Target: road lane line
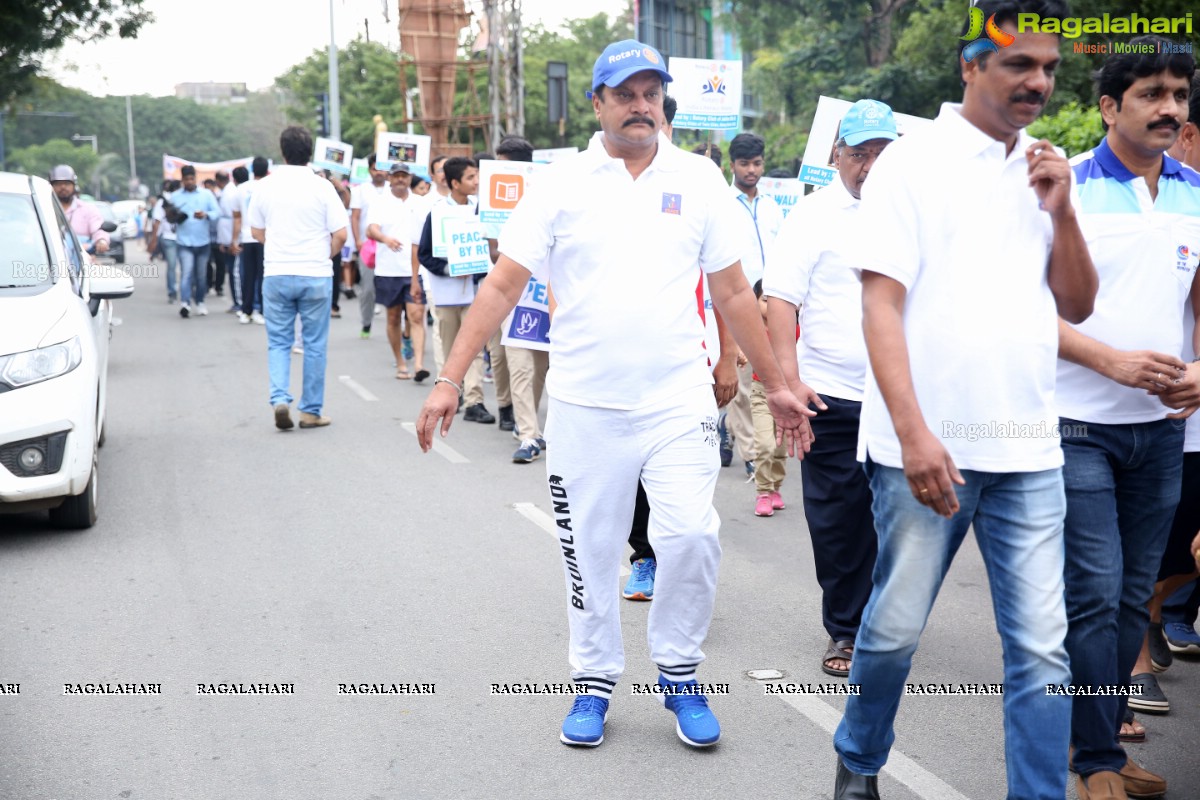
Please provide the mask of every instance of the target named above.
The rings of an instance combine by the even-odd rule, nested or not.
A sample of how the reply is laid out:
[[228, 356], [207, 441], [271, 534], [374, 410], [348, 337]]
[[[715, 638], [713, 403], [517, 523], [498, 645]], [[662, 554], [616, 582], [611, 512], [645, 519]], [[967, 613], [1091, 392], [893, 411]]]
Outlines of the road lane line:
[[[893, 747], [888, 754], [888, 761], [882, 771], [898, 781], [924, 800], [968, 800], [970, 799]], [[801, 695], [779, 695], [784, 701], [831, 735], [835, 733], [842, 716], [841, 712], [815, 696]]]
[[[513, 509], [549, 534], [557, 541], [559, 537], [555, 522], [548, 514], [532, 503], [524, 502], [512, 503]], [[621, 577], [627, 577], [630, 573], [623, 561], [620, 570]]]
[[[432, 449], [451, 463], [470, 463], [470, 460], [442, 442], [435, 432]], [[402, 422], [402, 428], [416, 437], [416, 428], [415, 423], [407, 422]]]
[[376, 402], [380, 399], [366, 388], [360, 384], [348, 375], [340, 375], [338, 380], [363, 400], [369, 402]]

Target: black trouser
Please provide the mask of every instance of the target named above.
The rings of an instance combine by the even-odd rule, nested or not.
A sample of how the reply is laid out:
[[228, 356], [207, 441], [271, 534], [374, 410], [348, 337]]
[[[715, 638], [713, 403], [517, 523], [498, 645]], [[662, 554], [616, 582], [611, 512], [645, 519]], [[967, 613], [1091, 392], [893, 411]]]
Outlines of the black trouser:
[[262, 310], [262, 291], [264, 244], [257, 242], [247, 242], [242, 244], [242, 295], [241, 310], [247, 315], [251, 314], [255, 306]]
[[634, 513], [628, 543], [634, 549], [630, 559], [630, 563], [643, 558], [655, 559], [655, 554], [648, 541], [648, 524], [650, 509], [647, 495], [639, 479], [636, 493]]
[[233, 304], [240, 307], [241, 290], [240, 283], [237, 279], [236, 265], [238, 257], [227, 246], [226, 250], [219, 252], [218, 256], [222, 271], [228, 275], [231, 296]]
[[340, 311], [339, 304], [339, 300], [341, 277], [341, 255], [340, 253], [332, 258], [333, 273], [332, 280], [332, 284], [331, 307], [333, 311]]
[[877, 552], [877, 541], [871, 508], [872, 496], [863, 467], [856, 459], [861, 403], [823, 395], [819, 395], [829, 408], [810, 420], [815, 438], [812, 448], [801, 463], [803, 503], [812, 543], [818, 582], [823, 591], [822, 604], [823, 625], [833, 640], [854, 640], [872, 588], [872, 574]]
[[210, 246], [209, 259], [205, 266], [207, 281], [207, 285], [211, 288], [219, 295], [223, 294], [224, 281], [225, 277], [225, 266], [218, 245], [214, 243]]

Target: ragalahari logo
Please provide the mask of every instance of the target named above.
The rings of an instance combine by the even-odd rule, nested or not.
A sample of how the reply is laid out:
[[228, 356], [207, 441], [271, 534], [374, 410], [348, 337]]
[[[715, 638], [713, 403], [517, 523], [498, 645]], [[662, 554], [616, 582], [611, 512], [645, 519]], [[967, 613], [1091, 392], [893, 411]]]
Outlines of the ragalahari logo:
[[[962, 54], [964, 61], [970, 62], [980, 55], [987, 52], [998, 52], [1001, 47], [1006, 47], [1012, 44], [1015, 40], [1014, 36], [1000, 29], [995, 22], [995, 15], [990, 16], [985, 23], [982, 9], [973, 6], [969, 10], [968, 31], [960, 40], [972, 42], [963, 49]], [[982, 34], [986, 34], [986, 38], [980, 38]]]

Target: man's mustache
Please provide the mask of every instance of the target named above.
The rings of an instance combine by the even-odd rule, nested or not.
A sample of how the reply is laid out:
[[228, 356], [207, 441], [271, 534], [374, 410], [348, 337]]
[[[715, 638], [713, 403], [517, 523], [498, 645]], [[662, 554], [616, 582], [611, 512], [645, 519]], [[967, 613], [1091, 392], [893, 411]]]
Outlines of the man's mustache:
[[642, 116], [635, 116], [625, 121], [622, 125], [622, 127], [627, 127], [636, 124], [644, 124], [652, 128], [656, 127], [656, 124], [654, 120], [650, 118]]
[[1169, 127], [1173, 130], [1177, 130], [1181, 127], [1176, 119], [1169, 117], [1164, 117], [1153, 123], [1148, 126], [1149, 129], [1155, 129], [1161, 127]]
[[1029, 92], [1031, 93], [1019, 94], [1012, 96], [1012, 102], [1017, 103], [1030, 103], [1040, 105], [1044, 105], [1046, 101], [1046, 97], [1043, 93], [1035, 92]]

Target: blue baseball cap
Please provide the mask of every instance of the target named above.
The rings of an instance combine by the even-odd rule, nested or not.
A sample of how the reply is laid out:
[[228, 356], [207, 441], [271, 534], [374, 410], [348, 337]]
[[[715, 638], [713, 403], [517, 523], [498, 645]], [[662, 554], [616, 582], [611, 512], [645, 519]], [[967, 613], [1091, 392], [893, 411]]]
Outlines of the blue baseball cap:
[[850, 146], [855, 146], [874, 139], [883, 139], [896, 140], [898, 136], [895, 120], [892, 110], [887, 104], [872, 99], [863, 99], [854, 103], [842, 119], [839, 128], [839, 138], [843, 140]]
[[586, 93], [589, 100], [594, 90], [600, 86], [616, 87], [635, 73], [648, 70], [657, 73], [665, 84], [672, 81], [671, 75], [667, 72], [664, 59], [658, 51], [650, 46], [632, 39], [627, 39], [608, 45], [596, 61], [593, 72], [592, 90]]

